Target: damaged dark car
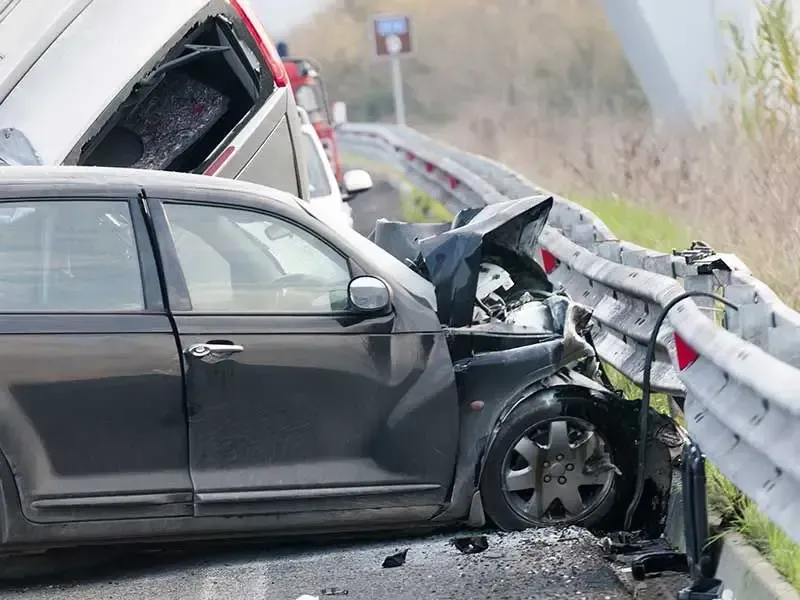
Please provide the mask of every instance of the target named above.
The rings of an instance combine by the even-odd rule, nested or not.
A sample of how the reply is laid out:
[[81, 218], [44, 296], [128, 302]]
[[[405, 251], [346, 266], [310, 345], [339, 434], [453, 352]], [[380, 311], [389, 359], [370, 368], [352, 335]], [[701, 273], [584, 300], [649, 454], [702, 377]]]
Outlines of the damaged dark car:
[[[435, 285], [439, 319], [446, 333], [458, 390], [461, 428], [459, 461], [476, 469], [457, 472], [455, 487], [472, 493], [471, 520], [487, 521], [504, 529], [577, 524], [603, 532], [621, 530], [635, 489], [640, 440], [638, 404], [624, 400], [611, 384], [598, 359], [591, 340], [591, 311], [555, 289], [536, 259], [537, 243], [553, 204], [552, 197], [540, 196], [462, 210], [451, 223], [407, 223], [379, 220], [370, 238]], [[629, 527], [655, 537], [662, 531], [671, 484], [671, 465], [681, 438], [671, 421], [652, 411], [648, 439], [644, 490]]]
[[[0, 552], [7, 556], [75, 545], [411, 529], [458, 523], [511, 529], [576, 523], [600, 530], [619, 530], [634, 492], [639, 444], [638, 406], [609, 389], [592, 346], [590, 312], [555, 289], [534, 259], [537, 239], [552, 207], [551, 197], [530, 197], [463, 212], [448, 224], [411, 224], [379, 220], [370, 240], [349, 229], [338, 230], [318, 219], [306, 203], [271, 189], [231, 180], [151, 171], [79, 167], [6, 167], [0, 196], [0, 349]], [[644, 492], [631, 526], [659, 535], [670, 487], [672, 450], [656, 431], [669, 423], [653, 413], [647, 439], [648, 463]]]

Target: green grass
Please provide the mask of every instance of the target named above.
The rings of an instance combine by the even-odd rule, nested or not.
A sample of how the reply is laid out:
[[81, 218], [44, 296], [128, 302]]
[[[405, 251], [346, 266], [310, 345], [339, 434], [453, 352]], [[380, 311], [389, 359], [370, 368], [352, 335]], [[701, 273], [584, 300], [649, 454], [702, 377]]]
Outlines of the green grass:
[[411, 193], [401, 198], [401, 208], [404, 220], [411, 222], [451, 222], [454, 216], [439, 202], [429, 196], [418, 190], [412, 189]]
[[687, 249], [692, 241], [688, 230], [666, 215], [661, 214], [628, 204], [618, 199], [584, 199], [569, 197], [598, 216], [618, 238], [646, 247], [663, 252], [670, 252], [674, 249]]
[[[789, 582], [796, 589], [800, 590], [800, 547], [795, 543], [764, 515], [759, 512], [755, 504], [746, 497], [709, 462], [707, 469], [709, 506], [722, 517], [723, 526], [739, 533], [761, 552], [764, 556]], [[594, 213], [621, 239], [664, 252], [679, 248], [687, 248], [691, 240], [688, 229], [664, 215], [629, 205], [618, 199], [576, 199], [579, 203]], [[641, 391], [622, 375], [613, 371], [609, 373], [612, 381], [628, 398], [635, 398]], [[666, 396], [652, 396], [653, 407], [667, 413], [668, 403]]]

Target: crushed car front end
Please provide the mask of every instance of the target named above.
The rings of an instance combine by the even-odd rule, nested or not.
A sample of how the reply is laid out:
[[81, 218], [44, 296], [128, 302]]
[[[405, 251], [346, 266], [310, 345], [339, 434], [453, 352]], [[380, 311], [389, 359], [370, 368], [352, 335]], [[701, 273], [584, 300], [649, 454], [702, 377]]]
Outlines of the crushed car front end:
[[[552, 197], [536, 196], [461, 211], [451, 223], [406, 223], [379, 219], [370, 239], [435, 285], [438, 317], [446, 333], [457, 383], [460, 406], [460, 446], [451, 506], [439, 516], [445, 521], [455, 514], [468, 513], [471, 524], [482, 525], [487, 519], [508, 530], [532, 526], [580, 524], [607, 531], [620, 529], [636, 483], [639, 404], [627, 400], [611, 387], [592, 344], [592, 311], [556, 288], [535, 259], [538, 240], [553, 205]], [[631, 527], [657, 537], [663, 529], [676, 450], [662, 435], [649, 435], [646, 497]], [[650, 420], [654, 431], [673, 430], [670, 422], [654, 412]], [[566, 431], [561, 451], [555, 448], [554, 435]]]

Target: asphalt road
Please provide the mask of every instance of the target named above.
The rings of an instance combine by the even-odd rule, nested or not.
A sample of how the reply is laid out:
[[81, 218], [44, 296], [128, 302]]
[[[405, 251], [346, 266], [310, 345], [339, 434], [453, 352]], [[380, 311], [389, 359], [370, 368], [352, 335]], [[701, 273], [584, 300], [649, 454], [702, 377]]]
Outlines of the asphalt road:
[[378, 218], [397, 219], [402, 219], [398, 195], [395, 189], [387, 183], [376, 179], [373, 189], [369, 192], [354, 198], [351, 202], [355, 229], [364, 235], [368, 235], [372, 230]]
[[[0, 599], [18, 600], [294, 600], [305, 594], [313, 598], [341, 597], [350, 600], [446, 600], [522, 600], [527, 599], [620, 600], [632, 598], [620, 585], [611, 566], [602, 556], [596, 539], [584, 530], [572, 528], [563, 530], [543, 529], [511, 534], [487, 533], [488, 548], [479, 553], [465, 554], [452, 543], [455, 533], [438, 534], [420, 538], [396, 539], [333, 545], [298, 545], [277, 547], [259, 543], [231, 545], [174, 546], [147, 554], [128, 554], [105, 564], [71, 571], [57, 579], [30, 579], [11, 586], [0, 586]], [[353, 200], [356, 228], [368, 234], [378, 216], [399, 217], [396, 193], [389, 185], [377, 183], [373, 192]], [[407, 549], [405, 564], [392, 568], [382, 567], [385, 557]], [[475, 532], [459, 532], [461, 537]]]
[[[487, 534], [488, 549], [476, 554], [464, 554], [451, 542], [453, 536], [439, 534], [416, 539], [394, 540], [334, 546], [266, 549], [254, 545], [222, 549], [212, 547], [131, 557], [58, 580], [40, 581], [0, 589], [0, 597], [6, 600], [295, 600], [304, 594], [321, 598], [340, 596], [349, 600], [407, 599], [412, 600], [515, 600], [532, 599], [617, 600], [630, 599], [603, 558], [595, 538], [581, 529], [543, 529], [511, 534]], [[382, 566], [385, 557], [407, 549], [404, 565], [388, 569]]]

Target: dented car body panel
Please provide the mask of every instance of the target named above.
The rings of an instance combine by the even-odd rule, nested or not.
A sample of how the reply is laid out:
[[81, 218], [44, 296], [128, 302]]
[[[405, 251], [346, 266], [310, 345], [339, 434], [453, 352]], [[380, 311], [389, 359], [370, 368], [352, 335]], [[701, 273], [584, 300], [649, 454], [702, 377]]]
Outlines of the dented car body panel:
[[[6, 259], [0, 267], [0, 555], [85, 543], [161, 541], [216, 537], [346, 533], [483, 521], [479, 495], [485, 458], [496, 433], [519, 403], [558, 407], [562, 390], [581, 390], [612, 411], [620, 399], [578, 371], [591, 374], [593, 353], [583, 336], [588, 314], [565, 297], [551, 294], [537, 301], [516, 282], [493, 291], [495, 270], [478, 266], [456, 286], [441, 268], [440, 288], [351, 230], [341, 232], [315, 218], [306, 205], [278, 191], [231, 180], [153, 171], [97, 168], [5, 167], [0, 199], [0, 252]], [[371, 312], [359, 311], [346, 296], [325, 292], [330, 309], [305, 311], [284, 305], [286, 270], [270, 276], [282, 243], [297, 243], [306, 238], [352, 277], [377, 276], [391, 291], [391, 307]], [[508, 269], [530, 246], [525, 235], [537, 227], [542, 205], [525, 200], [493, 212], [493, 226], [477, 212], [465, 237], [491, 241], [491, 254], [472, 246], [467, 255], [508, 256]], [[257, 310], [223, 302], [216, 308], [201, 304], [197, 276], [260, 290]], [[136, 280], [142, 288], [139, 308], [104, 306]], [[421, 239], [433, 266], [447, 247], [462, 248], [452, 224], [445, 243]], [[455, 327], [465, 309], [452, 292], [467, 285], [479, 301], [469, 322]], [[252, 225], [277, 220], [289, 235], [262, 234]], [[221, 264], [198, 245], [198, 238], [224, 258]], [[493, 233], [512, 230], [504, 247]], [[54, 243], [37, 247], [46, 230]], [[65, 278], [59, 265], [66, 260], [71, 274]], [[292, 263], [301, 270], [320, 262]], [[440, 298], [452, 304], [442, 313]]]

